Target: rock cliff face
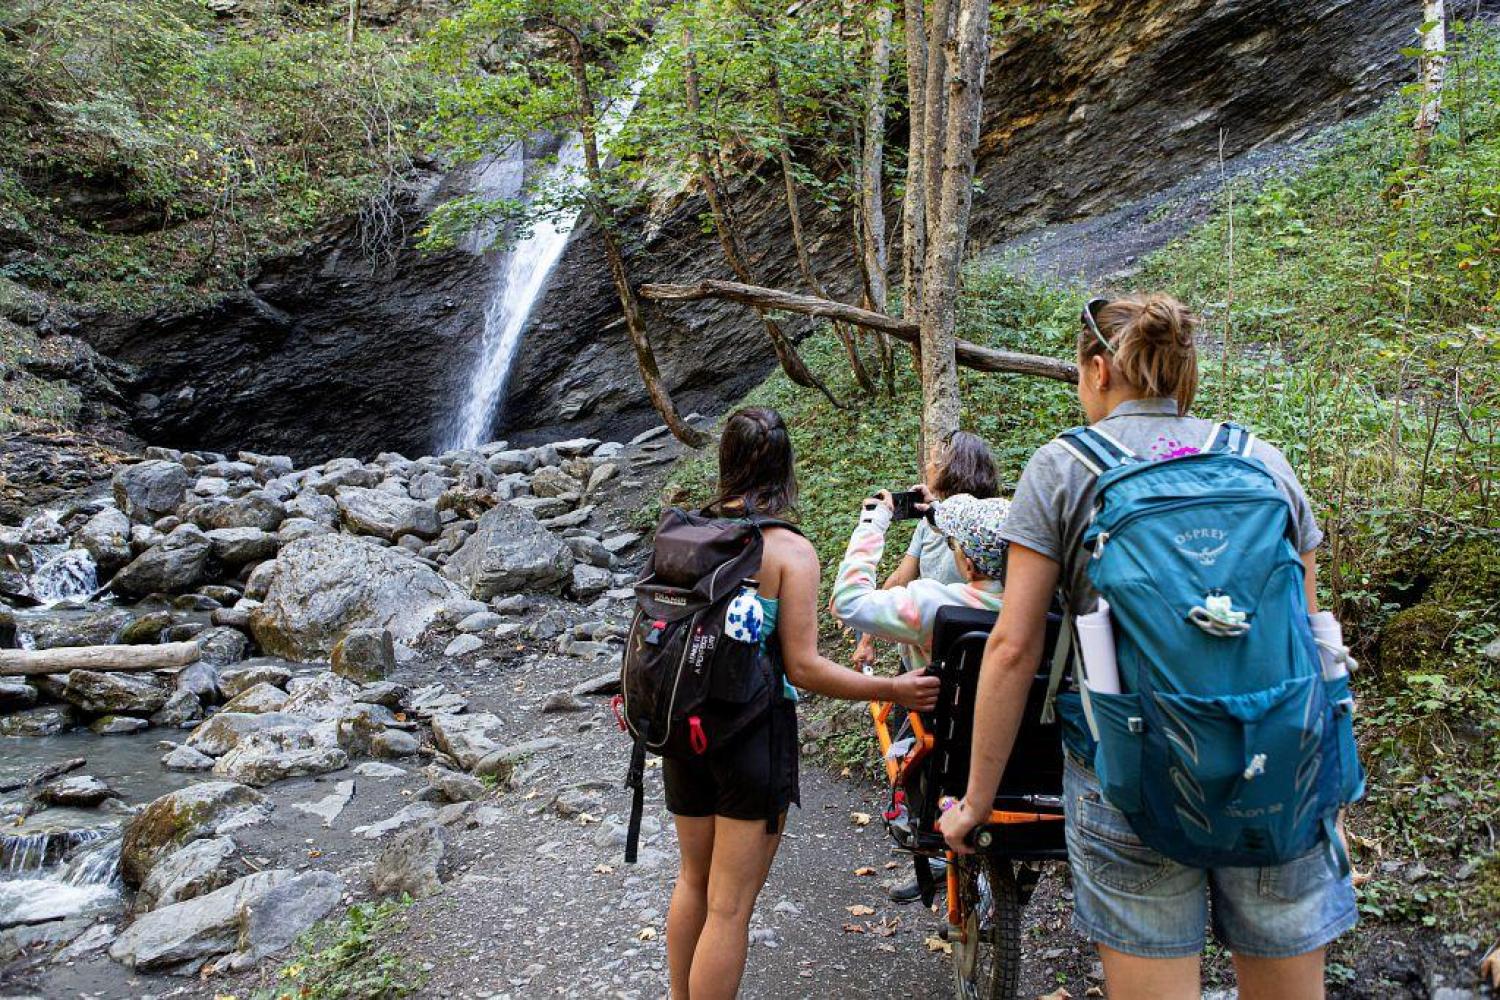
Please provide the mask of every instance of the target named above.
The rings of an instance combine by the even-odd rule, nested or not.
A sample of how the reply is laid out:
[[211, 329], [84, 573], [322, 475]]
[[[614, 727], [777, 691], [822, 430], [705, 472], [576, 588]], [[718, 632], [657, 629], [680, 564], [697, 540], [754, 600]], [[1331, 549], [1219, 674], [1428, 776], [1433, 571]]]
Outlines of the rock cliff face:
[[[1404, 0], [1079, 0], [1069, 27], [1012, 41], [991, 53], [971, 247], [976, 250], [1044, 224], [1087, 217], [1163, 188], [1216, 160], [1221, 132], [1228, 157], [1367, 111], [1413, 68], [1397, 51], [1409, 41], [1419, 14]], [[285, 452], [307, 460], [338, 452], [431, 451], [465, 391], [478, 345], [493, 262], [462, 251], [433, 256], [406, 250], [391, 264], [372, 271], [342, 231], [304, 255], [271, 262], [243, 295], [203, 312], [97, 326], [87, 334], [95, 346], [138, 370], [128, 392], [137, 433], [152, 441]], [[568, 426], [582, 432], [626, 433], [655, 423], [637, 374], [595, 232], [577, 231], [527, 330], [498, 425], [522, 438]], [[653, 337], [667, 382], [683, 410], [716, 411], [763, 377], [774, 358], [752, 314], [737, 305], [699, 303], [651, 310]], [[683, 281], [728, 275], [714, 243], [700, 231], [701, 197], [656, 206], [634, 224], [635, 279]], [[757, 268], [765, 282], [799, 288], [778, 182], [741, 190], [737, 204]], [[814, 258], [833, 295], [850, 296], [853, 276], [843, 223], [809, 218]], [[1500, 10], [1500, 0], [1483, 0], [1482, 9]]]

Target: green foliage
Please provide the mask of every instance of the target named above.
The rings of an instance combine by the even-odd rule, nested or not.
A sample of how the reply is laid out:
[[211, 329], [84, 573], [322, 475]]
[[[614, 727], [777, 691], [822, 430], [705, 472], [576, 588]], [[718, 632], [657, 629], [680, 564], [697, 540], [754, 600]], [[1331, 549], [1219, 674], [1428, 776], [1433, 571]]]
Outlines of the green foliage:
[[[426, 72], [406, 56], [401, 30], [363, 30], [352, 48], [344, 42], [341, 17], [346, 5], [332, 0], [294, 5], [255, 5], [232, 17], [214, 17], [199, 0], [24, 0], [0, 10], [0, 246], [18, 248], [0, 273], [70, 300], [139, 308], [219, 292], [242, 282], [260, 256], [292, 245], [328, 219], [354, 211], [373, 199], [391, 201], [398, 174], [407, 168], [415, 111], [431, 88]], [[382, 253], [390, 231], [364, 231], [371, 253]]]
[[405, 960], [381, 946], [382, 939], [388, 937], [398, 917], [411, 901], [404, 897], [401, 901], [354, 905], [340, 922], [324, 921], [303, 937], [299, 957], [275, 972], [273, 985], [257, 990], [252, 1000], [395, 1000], [419, 990], [425, 977]]

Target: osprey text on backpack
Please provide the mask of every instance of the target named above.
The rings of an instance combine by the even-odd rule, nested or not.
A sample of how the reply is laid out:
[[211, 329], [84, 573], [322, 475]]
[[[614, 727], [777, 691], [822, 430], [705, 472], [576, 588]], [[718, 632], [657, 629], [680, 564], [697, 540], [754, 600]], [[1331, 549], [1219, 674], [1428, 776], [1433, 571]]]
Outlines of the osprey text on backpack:
[[[798, 530], [788, 523], [752, 515], [740, 518], [713, 517], [671, 508], [664, 512], [657, 528], [652, 556], [635, 589], [637, 607], [626, 640], [616, 712], [634, 742], [627, 783], [633, 795], [626, 847], [626, 862], [635, 861], [643, 803], [644, 754], [684, 758], [709, 752], [728, 743], [765, 718], [782, 694], [782, 670], [777, 643], [763, 651], [761, 640], [762, 611], [755, 594], [763, 553], [762, 528], [774, 526]], [[766, 816], [773, 828], [778, 817]]]
[[1341, 806], [1362, 796], [1363, 779], [1352, 734], [1352, 700], [1346, 675], [1325, 678], [1308, 620], [1303, 565], [1293, 543], [1290, 505], [1267, 468], [1250, 454], [1254, 437], [1234, 424], [1218, 424], [1201, 452], [1155, 461], [1145, 461], [1098, 427], [1069, 430], [1057, 441], [1098, 477], [1093, 518], [1084, 542], [1092, 550], [1088, 578], [1108, 602], [1113, 620], [1121, 694], [1082, 689], [1089, 725], [1098, 744], [1093, 762], [1106, 799], [1125, 814], [1142, 842], [1180, 863], [1195, 867], [1280, 865], [1313, 850], [1325, 837], [1342, 870], [1348, 864], [1333, 826]]

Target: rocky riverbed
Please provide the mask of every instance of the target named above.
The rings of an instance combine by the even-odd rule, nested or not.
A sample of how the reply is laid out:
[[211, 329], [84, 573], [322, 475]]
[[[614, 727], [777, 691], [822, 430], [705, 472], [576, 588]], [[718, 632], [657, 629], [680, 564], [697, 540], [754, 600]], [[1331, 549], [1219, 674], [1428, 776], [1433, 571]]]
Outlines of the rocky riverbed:
[[[679, 450], [662, 428], [625, 443], [576, 438], [518, 450], [498, 441], [475, 451], [412, 459], [384, 453], [370, 463], [342, 458], [300, 470], [285, 456], [149, 450], [0, 531], [0, 646], [55, 653], [113, 645], [189, 650], [189, 665], [131, 671], [86, 669], [0, 676], [0, 817], [0, 986], [20, 994], [122, 996], [181, 989], [171, 977], [249, 974], [321, 919], [360, 897], [435, 894], [459, 830], [482, 830], [501, 821], [493, 798], [548, 764], [559, 737], [526, 735], [517, 715], [540, 712], [576, 733], [601, 728], [603, 697], [613, 692], [642, 535], [634, 515], [654, 497], [666, 462]], [[562, 664], [553, 690], [526, 690], [524, 678], [539, 661]]]

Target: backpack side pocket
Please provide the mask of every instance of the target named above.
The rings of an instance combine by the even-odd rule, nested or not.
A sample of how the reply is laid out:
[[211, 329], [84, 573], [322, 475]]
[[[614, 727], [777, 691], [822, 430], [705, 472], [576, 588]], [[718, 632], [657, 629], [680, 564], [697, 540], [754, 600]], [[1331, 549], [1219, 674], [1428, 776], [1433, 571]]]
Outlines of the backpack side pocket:
[[1094, 766], [1105, 798], [1116, 808], [1128, 815], [1141, 812], [1141, 783], [1145, 728], [1140, 696], [1133, 693], [1117, 694], [1089, 691], [1088, 704], [1098, 729], [1098, 743], [1094, 755]]

